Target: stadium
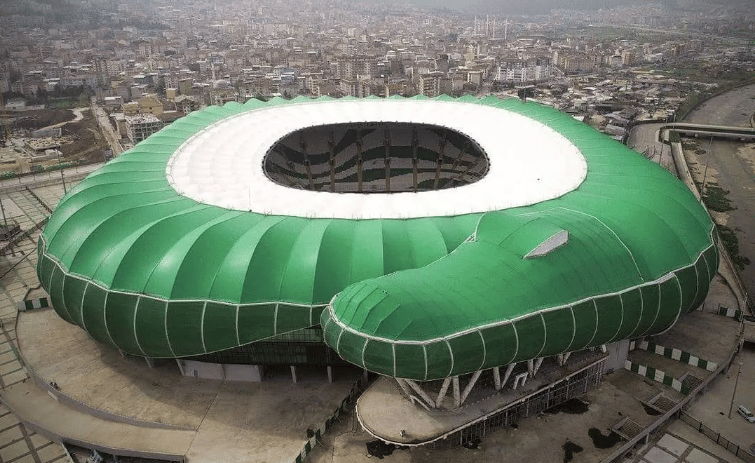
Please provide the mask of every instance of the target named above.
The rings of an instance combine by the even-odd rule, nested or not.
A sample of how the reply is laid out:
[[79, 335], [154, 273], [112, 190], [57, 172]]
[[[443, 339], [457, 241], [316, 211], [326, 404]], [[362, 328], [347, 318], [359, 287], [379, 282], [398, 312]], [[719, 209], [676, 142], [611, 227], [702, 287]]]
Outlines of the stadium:
[[[245, 380], [261, 381], [269, 367], [306, 365], [353, 365], [390, 379], [417, 410], [458, 410], [483, 387], [487, 378], [494, 392], [516, 388], [548, 365], [567, 386], [571, 377], [585, 384], [559, 396], [562, 402], [598, 384], [610, 350], [635, 339], [664, 332], [703, 302], [719, 265], [714, 227], [709, 215], [684, 184], [658, 166], [564, 113], [515, 99], [437, 98], [252, 100], [198, 111], [180, 119], [87, 177], [59, 203], [39, 240], [38, 276], [59, 316], [121, 352], [150, 359], [175, 358], [184, 375], [213, 377], [209, 365], [243, 365]], [[449, 439], [448, 431], [404, 439], [405, 430], [386, 432], [363, 415], [359, 419], [370, 432], [388, 442], [419, 444]], [[544, 404], [527, 409], [524, 417], [554, 403], [550, 396]]]

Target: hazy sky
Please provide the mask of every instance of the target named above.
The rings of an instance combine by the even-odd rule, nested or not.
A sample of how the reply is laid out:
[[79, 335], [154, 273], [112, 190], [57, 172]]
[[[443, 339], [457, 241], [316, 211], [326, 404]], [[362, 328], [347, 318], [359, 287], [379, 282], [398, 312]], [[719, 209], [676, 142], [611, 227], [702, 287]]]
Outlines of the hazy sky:
[[[496, 0], [407, 0], [406, 3], [412, 3], [419, 6], [432, 8], [433, 7], [453, 9], [472, 14], [492, 13], [501, 14], [547, 14], [553, 9], [563, 8], [572, 9], [590, 9], [609, 8], [628, 1], [624, 0]], [[399, 3], [399, 0], [371, 0], [376, 3]], [[650, 0], [636, 0], [631, 3], [645, 3]], [[655, 0], [654, 3], [667, 2], [676, 0]]]
[[[553, 9], [593, 10], [611, 8], [623, 4], [637, 5], [650, 3], [661, 4], [676, 8], [684, 8], [694, 5], [698, 7], [708, 5], [745, 4], [754, 0], [406, 0], [406, 2], [425, 7], [444, 7], [472, 14], [497, 14], [528, 15], [547, 14]], [[370, 0], [377, 3], [396, 3], [401, 0]]]

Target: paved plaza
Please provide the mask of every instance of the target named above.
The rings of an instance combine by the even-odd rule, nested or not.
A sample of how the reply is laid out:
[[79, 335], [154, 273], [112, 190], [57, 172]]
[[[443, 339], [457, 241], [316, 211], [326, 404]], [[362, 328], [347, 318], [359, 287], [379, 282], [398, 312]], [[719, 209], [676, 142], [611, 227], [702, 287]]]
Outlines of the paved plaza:
[[[17, 354], [16, 341], [16, 319], [17, 311], [16, 302], [22, 300], [35, 284], [36, 278], [36, 232], [30, 239], [21, 240], [9, 255], [0, 257], [0, 335], [0, 386], [4, 389], [28, 382], [28, 376]], [[0, 403], [0, 463], [46, 463], [71, 461], [63, 446], [47, 438], [22, 423], [5, 404]], [[22, 230], [28, 230], [46, 218], [48, 213], [44, 205], [25, 190], [0, 194], [6, 214], [6, 218], [19, 224]], [[62, 195], [62, 185], [39, 188], [40, 199], [50, 206], [56, 204]]]

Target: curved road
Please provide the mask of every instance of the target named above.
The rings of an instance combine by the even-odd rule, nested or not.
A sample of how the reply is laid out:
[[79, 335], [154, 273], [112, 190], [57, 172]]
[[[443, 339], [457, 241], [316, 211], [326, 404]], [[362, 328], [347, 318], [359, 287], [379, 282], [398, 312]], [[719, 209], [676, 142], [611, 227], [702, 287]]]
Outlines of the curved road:
[[[742, 155], [742, 148], [754, 145], [736, 142], [715, 140], [711, 142], [700, 143], [701, 147], [711, 153], [700, 157], [700, 163], [706, 163], [718, 171], [718, 182], [721, 187], [730, 191], [729, 198], [738, 209], [729, 212], [728, 226], [737, 232], [741, 255], [750, 259], [751, 263], [740, 274], [747, 289], [751, 303], [755, 301], [755, 156], [751, 155], [749, 160]], [[707, 124], [749, 127], [751, 117], [755, 112], [755, 85], [750, 85], [726, 93], [708, 100], [686, 118], [685, 122]]]

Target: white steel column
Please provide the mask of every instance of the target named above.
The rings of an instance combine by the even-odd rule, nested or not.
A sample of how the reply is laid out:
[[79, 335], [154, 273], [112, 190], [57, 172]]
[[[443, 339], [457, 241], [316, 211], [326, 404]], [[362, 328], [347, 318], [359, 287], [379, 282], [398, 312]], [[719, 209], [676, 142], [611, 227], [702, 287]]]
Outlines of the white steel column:
[[431, 407], [434, 407], [435, 403], [429, 396], [426, 392], [421, 389], [421, 388], [414, 380], [404, 379], [405, 382]]
[[502, 386], [501, 382], [500, 371], [500, 367], [495, 367], [491, 370], [493, 370], [494, 382], [496, 391], [500, 391]]
[[411, 396], [411, 393], [409, 389], [405, 383], [404, 382], [404, 381], [399, 378], [394, 378], [403, 391], [407, 396]]
[[530, 376], [534, 378], [534, 377], [537, 373], [542, 363], [544, 358], [542, 356], [541, 358], [535, 359], [534, 362], [534, 366], [533, 371]]
[[182, 376], [186, 376], [184, 369], [184, 365], [182, 360], [178, 359], [176, 359], [176, 362], [182, 375]]
[[442, 386], [435, 403], [435, 407], [438, 408], [441, 406], [442, 402], [446, 395], [449, 387], [451, 383], [451, 378], [446, 378], [444, 381]]
[[567, 352], [567, 353], [558, 354], [557, 358], [559, 366], [564, 366], [570, 356], [571, 352]]
[[516, 365], [516, 363], [511, 363], [513, 364], [509, 364], [502, 380], [501, 384], [504, 386], [508, 380], [513, 370]]
[[460, 394], [459, 377], [455, 375], [452, 379], [453, 388], [454, 400], [454, 407], [459, 407], [461, 403], [460, 398]]
[[460, 402], [463, 404], [466, 399], [479, 378], [482, 372], [482, 370], [477, 370], [473, 375], [469, 382], [462, 393]]

